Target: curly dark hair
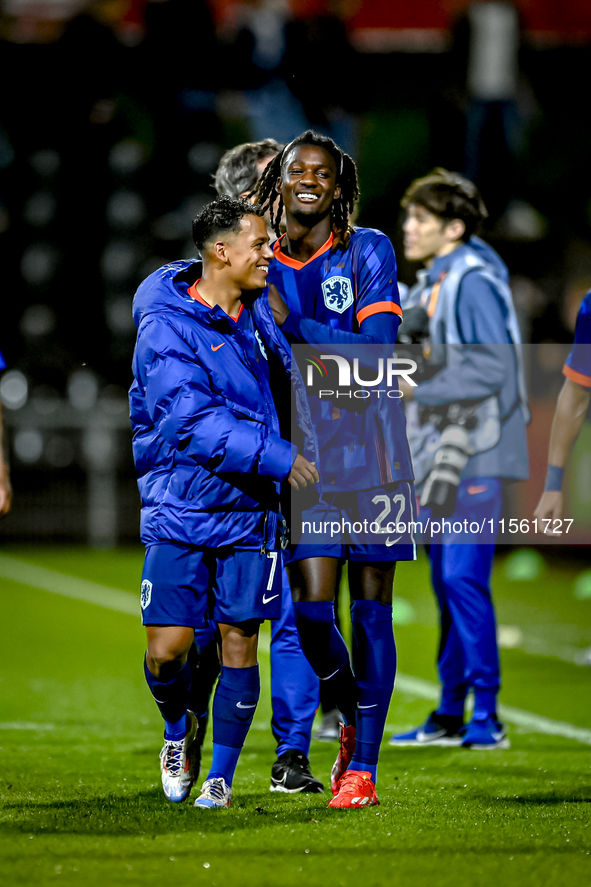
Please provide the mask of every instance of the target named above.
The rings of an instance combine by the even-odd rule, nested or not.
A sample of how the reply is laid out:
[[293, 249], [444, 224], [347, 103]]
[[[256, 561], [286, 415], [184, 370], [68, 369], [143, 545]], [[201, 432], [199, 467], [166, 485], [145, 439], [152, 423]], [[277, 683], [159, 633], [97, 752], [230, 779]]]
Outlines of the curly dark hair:
[[259, 205], [253, 204], [242, 198], [219, 197], [206, 205], [193, 220], [192, 225], [193, 239], [197, 247], [201, 252], [206, 244], [212, 242], [217, 235], [231, 232], [240, 233], [240, 220], [247, 215], [263, 216], [263, 210]]
[[488, 217], [488, 212], [478, 189], [472, 182], [457, 172], [451, 172], [444, 168], [438, 167], [424, 177], [414, 180], [406, 191], [401, 202], [402, 207], [406, 208], [411, 204], [420, 205], [436, 216], [444, 220], [460, 219], [465, 224], [465, 231], [461, 239], [467, 242], [480, 223]]
[[307, 130], [288, 144], [284, 148], [269, 164], [261, 177], [253, 194], [264, 211], [268, 211], [273, 229], [279, 238], [280, 234], [280, 222], [283, 210], [283, 200], [277, 189], [277, 182], [292, 152], [301, 146], [315, 146], [323, 149], [332, 156], [336, 166], [336, 181], [341, 187], [340, 197], [333, 200], [331, 211], [331, 224], [334, 237], [332, 251], [348, 249], [352, 230], [349, 219], [359, 195], [359, 188], [356, 164], [350, 156], [339, 148], [333, 140], [312, 130]]

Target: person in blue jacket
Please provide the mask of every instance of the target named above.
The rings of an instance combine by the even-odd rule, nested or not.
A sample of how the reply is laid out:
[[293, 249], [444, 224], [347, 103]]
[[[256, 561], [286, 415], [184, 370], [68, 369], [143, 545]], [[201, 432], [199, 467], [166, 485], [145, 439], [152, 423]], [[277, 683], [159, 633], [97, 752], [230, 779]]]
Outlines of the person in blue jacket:
[[[362, 808], [379, 804], [376, 787], [379, 750], [394, 683], [397, 659], [392, 624], [392, 593], [396, 561], [416, 557], [413, 534], [388, 532], [389, 525], [414, 519], [413, 473], [401, 401], [374, 393], [359, 410], [349, 388], [329, 396], [310, 390], [310, 405], [318, 442], [322, 497], [302, 514], [302, 529], [313, 528], [290, 546], [288, 569], [298, 630], [305, 653], [319, 678], [328, 686], [344, 719], [340, 731], [340, 750], [331, 774], [331, 807]], [[351, 227], [350, 220], [359, 192], [355, 162], [330, 139], [308, 130], [288, 144], [268, 165], [257, 187], [257, 199], [269, 213], [277, 237], [269, 277], [269, 298], [276, 322], [294, 347], [307, 354], [316, 345], [323, 365], [370, 358], [371, 354], [392, 355], [401, 313], [394, 251], [388, 237], [378, 230]], [[341, 563], [347, 560], [353, 643], [351, 668], [348, 650], [335, 624], [334, 603]], [[344, 532], [335, 537], [313, 531], [320, 525], [343, 526]], [[355, 532], [365, 519], [370, 532]], [[286, 232], [280, 233], [284, 211]]]
[[[198, 720], [187, 704], [192, 671], [187, 660], [196, 628], [214, 618], [219, 636], [221, 672], [213, 703], [213, 761], [195, 806], [202, 808], [228, 807], [231, 802], [234, 771], [257, 705], [260, 689], [257, 648], [259, 623], [280, 616], [282, 592], [278, 534], [280, 482], [287, 480], [296, 489], [319, 480], [314, 464], [281, 436], [269, 375], [270, 351], [287, 379], [292, 377], [288, 345], [276, 329], [268, 304], [259, 294], [265, 286], [271, 254], [262, 210], [245, 201], [221, 198], [206, 206], [193, 222], [193, 238], [204, 259], [174, 262], [153, 273], [140, 285], [134, 299], [134, 319], [138, 328], [130, 399], [134, 456], [141, 499], [141, 535], [146, 551], [141, 587], [141, 605], [148, 645], [144, 664], [146, 680], [165, 722], [164, 745], [160, 757], [164, 795], [172, 802], [184, 801], [192, 788], [199, 751]], [[308, 436], [308, 454], [314, 455], [314, 438]]]
[[[446, 482], [448, 492], [456, 491], [456, 500], [436, 536], [426, 535], [432, 580], [440, 612], [441, 636], [437, 663], [442, 686], [440, 703], [421, 726], [406, 733], [396, 734], [389, 741], [396, 746], [460, 746], [482, 750], [508, 747], [505, 731], [496, 714], [500, 675], [495, 616], [490, 583], [504, 483], [528, 478], [526, 427], [529, 417], [520, 350], [520, 336], [508, 281], [508, 270], [497, 253], [473, 233], [488, 213], [477, 188], [463, 176], [440, 168], [410, 185], [401, 202], [407, 213], [403, 227], [405, 257], [425, 264], [404, 301], [404, 311], [421, 306], [427, 314], [429, 338], [423, 344], [437, 370], [413, 389], [405, 389], [405, 398], [413, 398], [423, 413], [446, 410], [450, 404], [475, 404], [476, 426], [461, 456], [457, 446], [451, 446], [453, 482]], [[435, 456], [432, 440], [423, 433], [429, 422], [409, 421], [409, 434], [417, 484], [421, 492], [419, 520], [425, 528], [436, 513], [426, 491]], [[474, 693], [474, 707], [469, 723], [463, 724], [468, 692]], [[463, 528], [477, 524], [483, 531], [473, 535]]]

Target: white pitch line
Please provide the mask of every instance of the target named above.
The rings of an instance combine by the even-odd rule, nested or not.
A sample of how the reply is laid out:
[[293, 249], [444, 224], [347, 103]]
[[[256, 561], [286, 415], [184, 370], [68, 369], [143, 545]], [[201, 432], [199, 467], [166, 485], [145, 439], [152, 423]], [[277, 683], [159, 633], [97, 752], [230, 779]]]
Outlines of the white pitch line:
[[[128, 592], [27, 563], [11, 557], [0, 555], [0, 578], [8, 579], [52, 593], [87, 602], [109, 609], [135, 616], [139, 615], [139, 604], [136, 598]], [[508, 706], [500, 705], [499, 714], [507, 721], [532, 732], [559, 736], [591, 745], [591, 730], [587, 729]], [[439, 688], [435, 683], [418, 678], [398, 673], [396, 677], [396, 687], [403, 692], [433, 701], [439, 699]], [[261, 645], [262, 650], [266, 648], [268, 642], [265, 637]], [[397, 729], [395, 725], [386, 725], [387, 730]], [[36, 729], [30, 726], [22, 729]]]
[[91, 603], [109, 609], [136, 616], [140, 615], [139, 595], [136, 597], [125, 591], [27, 563], [11, 557], [0, 555], [0, 578], [6, 579], [34, 587], [44, 591]]
[[54, 724], [44, 722], [40, 723], [24, 721], [16, 721], [14, 722], [0, 722], [0, 730], [36, 731], [51, 730], [56, 729]]
[[[500, 705], [499, 710], [499, 715], [508, 722], [524, 728], [526, 731], [558, 736], [578, 741], [582, 743], [591, 745], [591, 729], [583, 728], [564, 722], [558, 721], [510, 706]], [[432, 701], [438, 701], [440, 694], [439, 686], [433, 682], [399, 673], [396, 674], [396, 688], [405, 693]], [[386, 725], [386, 730], [398, 729], [393, 725]]]

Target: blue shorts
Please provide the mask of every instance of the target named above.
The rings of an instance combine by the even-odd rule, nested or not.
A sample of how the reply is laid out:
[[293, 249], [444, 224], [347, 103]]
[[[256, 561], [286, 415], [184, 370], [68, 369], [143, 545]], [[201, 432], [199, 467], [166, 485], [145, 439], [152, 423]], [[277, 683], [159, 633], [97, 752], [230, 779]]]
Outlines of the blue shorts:
[[258, 551], [237, 549], [232, 546], [220, 548], [200, 548], [174, 543], [163, 543], [150, 546], [146, 551], [141, 587], [142, 621], [144, 625], [178, 625], [200, 628], [206, 627], [211, 619], [224, 624], [233, 624], [253, 619], [279, 619], [281, 614], [282, 586], [281, 576], [282, 568], [280, 551]]
[[301, 513], [301, 536], [297, 544], [290, 546], [284, 554], [284, 562], [288, 562], [316, 557], [331, 557], [363, 562], [416, 560], [415, 528], [416, 520], [416, 506], [414, 485], [408, 482], [400, 482], [369, 490], [349, 493], [325, 493], [319, 503]]

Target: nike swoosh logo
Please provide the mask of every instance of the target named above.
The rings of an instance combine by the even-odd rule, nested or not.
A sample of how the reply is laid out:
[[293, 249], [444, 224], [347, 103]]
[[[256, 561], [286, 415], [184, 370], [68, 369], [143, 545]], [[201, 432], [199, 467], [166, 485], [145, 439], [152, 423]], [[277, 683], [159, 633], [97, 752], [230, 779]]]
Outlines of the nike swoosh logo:
[[357, 707], [360, 710], [369, 709], [375, 707], [377, 707], [378, 704], [366, 705], [360, 705], [358, 702]]
[[444, 729], [438, 731], [426, 734], [424, 731], [417, 731], [416, 742], [427, 742], [432, 741], [445, 736], [446, 732]]
[[471, 486], [467, 488], [467, 492], [471, 495], [475, 495], [479, 493], [485, 492], [488, 490], [488, 486]]
[[255, 708], [257, 704], [243, 704], [242, 702], [238, 702], [235, 706], [241, 709], [248, 709]]
[[226, 344], [225, 342], [224, 342], [217, 346], [211, 345], [211, 350], [215, 352], [216, 351], [218, 350]]
[[398, 542], [402, 537], [400, 536], [395, 539], [392, 540], [388, 537], [385, 542], [386, 547], [390, 547]]
[[329, 679], [336, 675], [339, 671], [341, 669], [337, 668], [338, 669], [328, 676], [323, 678], [321, 677], [318, 679], [324, 681]]
[[285, 785], [287, 777], [287, 770], [279, 781], [278, 779], [272, 777], [272, 782], [276, 785]]
[[275, 599], [279, 597], [279, 594], [277, 594], [267, 598], [264, 594], [262, 600], [263, 604], [266, 604]]

